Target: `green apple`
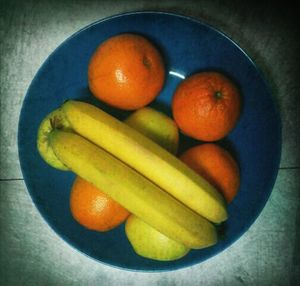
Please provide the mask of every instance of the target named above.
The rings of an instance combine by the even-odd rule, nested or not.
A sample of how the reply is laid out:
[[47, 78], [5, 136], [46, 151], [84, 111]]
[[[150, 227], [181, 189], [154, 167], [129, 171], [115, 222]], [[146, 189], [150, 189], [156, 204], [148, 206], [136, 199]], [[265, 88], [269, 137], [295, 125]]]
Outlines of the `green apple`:
[[125, 229], [126, 235], [132, 246], [134, 250], [137, 254], [146, 258], [162, 261], [169, 261], [176, 260], [183, 257], [189, 252], [189, 248], [182, 244], [169, 238], [147, 224], [142, 220], [133, 215], [129, 215], [131, 216], [126, 220]]
[[[170, 261], [178, 259], [186, 255], [191, 250], [184, 245], [167, 237], [134, 215], [130, 215], [126, 221], [125, 228], [126, 235], [134, 250], [137, 254], [146, 258], [162, 261]], [[179, 137], [178, 129], [174, 121], [166, 115], [150, 107], [146, 107], [138, 110], [131, 114], [125, 121], [130, 126], [151, 139], [155, 142], [163, 147], [173, 154], [177, 153]]]
[[154, 141], [163, 147], [171, 153], [176, 154], [178, 149], [179, 135], [178, 127], [172, 119], [163, 113], [149, 107], [145, 107], [140, 109], [139, 109], [130, 115], [125, 121], [127, 124]]
[[37, 135], [37, 148], [42, 158], [50, 165], [55, 168], [62, 170], [69, 170], [56, 156], [51, 147], [49, 143], [48, 137], [52, 130], [55, 129], [71, 130], [71, 126], [67, 120], [64, 116], [63, 112], [58, 108], [46, 116], [42, 121], [39, 127]]

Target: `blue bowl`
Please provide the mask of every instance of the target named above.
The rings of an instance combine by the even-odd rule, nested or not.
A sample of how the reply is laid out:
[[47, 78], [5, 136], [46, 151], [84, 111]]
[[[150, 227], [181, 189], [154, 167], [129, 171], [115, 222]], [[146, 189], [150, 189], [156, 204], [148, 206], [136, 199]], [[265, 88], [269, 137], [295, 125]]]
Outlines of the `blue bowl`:
[[[279, 114], [273, 102], [270, 91], [261, 73], [253, 62], [240, 47], [225, 35], [209, 25], [187, 17], [168, 13], [154, 12], [134, 12], [110, 17], [95, 23], [81, 30], [62, 43], [47, 59], [34, 78], [29, 88], [22, 107], [19, 124], [18, 142], [21, 167], [28, 190], [37, 208], [48, 223], [64, 240], [77, 249], [102, 263], [129, 270], [154, 271], [174, 270], [199, 263], [221, 252], [245, 233], [261, 212], [271, 192], [276, 178], [280, 160], [281, 146], [281, 126]], [[220, 239], [217, 245], [203, 250], [193, 250], [184, 258], [170, 262], [161, 262], [143, 258], [135, 254], [125, 235], [124, 225], [106, 233], [101, 233], [85, 229], [72, 218], [69, 208], [69, 196], [72, 183], [75, 175], [70, 172], [63, 172], [50, 167], [39, 156], [36, 146], [36, 135], [41, 120], [50, 112], [58, 107], [67, 99], [75, 99], [93, 103], [121, 119], [130, 113], [105, 106], [94, 98], [88, 89], [87, 76], [87, 68], [90, 57], [100, 43], [111, 36], [125, 32], [138, 33], [152, 40], [164, 55], [168, 75], [164, 88], [158, 97], [151, 105], [171, 115], [170, 101], [175, 88], [183, 78], [199, 71], [208, 70], [220, 71], [231, 77], [239, 87], [242, 95], [243, 105], [242, 114], [235, 128], [220, 144], [227, 148], [239, 163], [241, 174], [241, 183], [239, 193], [229, 207], [229, 220], [222, 225]], [[200, 143], [181, 135], [179, 152]]]

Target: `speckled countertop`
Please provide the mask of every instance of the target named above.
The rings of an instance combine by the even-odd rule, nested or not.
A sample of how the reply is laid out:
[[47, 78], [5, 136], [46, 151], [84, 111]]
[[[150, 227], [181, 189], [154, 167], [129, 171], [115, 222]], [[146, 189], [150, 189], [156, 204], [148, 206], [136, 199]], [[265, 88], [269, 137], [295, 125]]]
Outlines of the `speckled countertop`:
[[[297, 98], [300, 89], [299, 70], [300, 57], [294, 9], [287, 5], [280, 7], [271, 1], [257, 5], [244, 1], [102, 1], [85, 0], [17, 1], [1, 0], [0, 13], [0, 58], [1, 124], [0, 227], [0, 285], [185, 285], [299, 285], [300, 205], [299, 201], [300, 179], [299, 140], [299, 102]], [[17, 127], [20, 110], [27, 88], [38, 69], [50, 53], [65, 39], [83, 27], [102, 18], [119, 13], [139, 10], [158, 10], [179, 13], [200, 19], [218, 28], [239, 44], [259, 66], [268, 80], [281, 114], [283, 138], [282, 155], [278, 176], [270, 199], [259, 217], [246, 234], [230, 247], [218, 255], [200, 264], [180, 270], [160, 273], [140, 273], [121, 270], [100, 264], [75, 250], [53, 232], [42, 218], [33, 204], [26, 190], [19, 164], [17, 145]]]

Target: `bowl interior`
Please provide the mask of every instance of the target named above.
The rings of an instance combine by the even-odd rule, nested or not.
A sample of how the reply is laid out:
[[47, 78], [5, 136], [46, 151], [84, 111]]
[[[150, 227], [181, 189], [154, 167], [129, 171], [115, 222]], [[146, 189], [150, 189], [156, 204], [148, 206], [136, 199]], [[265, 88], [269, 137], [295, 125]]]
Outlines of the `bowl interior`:
[[[250, 59], [236, 44], [223, 34], [210, 26], [186, 17], [167, 13], [141, 12], [114, 16], [86, 27], [65, 41], [49, 56], [36, 75], [29, 88], [22, 107], [19, 124], [19, 153], [22, 170], [28, 190], [39, 211], [53, 229], [64, 239], [78, 250], [106, 264], [127, 269], [152, 271], [173, 270], [201, 262], [225, 249], [243, 234], [252, 224], [263, 208], [271, 192], [277, 173], [280, 157], [281, 144], [280, 119], [273, 102], [272, 97], [264, 79], [255, 65]], [[167, 73], [167, 80], [161, 93], [151, 105], [171, 116], [171, 109], [170, 105], [173, 93], [178, 83], [191, 74], [204, 70], [214, 70], [223, 72], [231, 78], [239, 87], [242, 95], [243, 107], [241, 116], [235, 129], [223, 140], [217, 143], [227, 148], [239, 163], [241, 174], [241, 184], [239, 194], [229, 206], [229, 220], [220, 227], [220, 240], [217, 245], [203, 250], [194, 250], [182, 259], [171, 262], [160, 262], [143, 258], [135, 254], [126, 238], [123, 225], [107, 233], [102, 233], [86, 230], [72, 219], [69, 208], [69, 197], [71, 185], [75, 176], [71, 173], [59, 171], [48, 166], [40, 157], [36, 148], [36, 133], [41, 120], [50, 112], [61, 105], [66, 99], [74, 99], [93, 103], [122, 120], [129, 115], [129, 112], [114, 109], [103, 104], [92, 96], [88, 88], [87, 79], [87, 68], [90, 57], [98, 45], [107, 38], [123, 32], [138, 33], [150, 39], [160, 50], [164, 57]], [[201, 142], [181, 135], [179, 153]]]

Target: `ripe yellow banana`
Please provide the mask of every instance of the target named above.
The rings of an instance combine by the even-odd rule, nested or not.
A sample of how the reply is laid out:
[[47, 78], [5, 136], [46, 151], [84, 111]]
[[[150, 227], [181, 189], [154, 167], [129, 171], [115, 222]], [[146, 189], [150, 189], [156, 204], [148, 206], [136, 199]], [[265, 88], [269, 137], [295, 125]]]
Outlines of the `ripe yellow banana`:
[[71, 170], [78, 175], [93, 184], [145, 222], [162, 233], [176, 241], [180, 242], [191, 248], [198, 249], [210, 246], [217, 242], [217, 236], [215, 228], [209, 221], [194, 212], [171, 196], [149, 180], [98, 146], [92, 143], [81, 136], [70, 132], [57, 130], [50, 133], [49, 138], [50, 145], [58, 159]]
[[225, 201], [220, 193], [204, 179], [173, 155], [151, 140], [129, 126], [96, 107], [86, 103], [70, 100], [63, 104], [61, 108], [70, 124], [76, 132], [112, 154], [133, 168], [199, 214], [213, 222], [218, 223], [227, 220], [227, 213]]

